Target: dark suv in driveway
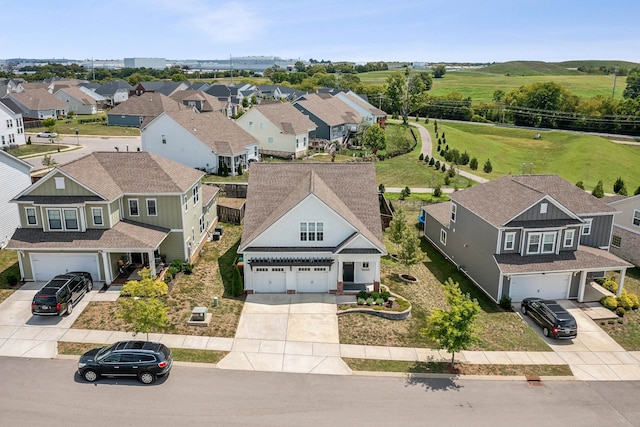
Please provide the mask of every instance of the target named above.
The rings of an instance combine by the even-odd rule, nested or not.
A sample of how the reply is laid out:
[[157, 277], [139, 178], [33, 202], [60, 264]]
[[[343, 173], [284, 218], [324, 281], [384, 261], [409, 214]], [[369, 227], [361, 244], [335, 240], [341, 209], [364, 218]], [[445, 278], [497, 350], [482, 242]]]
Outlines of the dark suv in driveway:
[[551, 300], [544, 300], [540, 298], [526, 298], [522, 301], [521, 310], [523, 314], [528, 315], [537, 323], [541, 326], [544, 336], [559, 339], [572, 339], [577, 337], [577, 324], [575, 318], [555, 301]]
[[71, 314], [74, 306], [84, 295], [92, 289], [93, 285], [92, 279], [90, 273], [84, 272], [75, 272], [56, 276], [48, 282], [35, 295], [32, 301], [31, 308], [32, 314], [37, 315], [55, 315], [60, 316], [65, 313]]
[[96, 381], [100, 376], [121, 377], [137, 377], [143, 384], [151, 384], [159, 377], [169, 373], [172, 366], [172, 358], [170, 349], [161, 343], [145, 341], [121, 341], [106, 347], [97, 347], [81, 355], [78, 366], [78, 373], [86, 380], [90, 382]]

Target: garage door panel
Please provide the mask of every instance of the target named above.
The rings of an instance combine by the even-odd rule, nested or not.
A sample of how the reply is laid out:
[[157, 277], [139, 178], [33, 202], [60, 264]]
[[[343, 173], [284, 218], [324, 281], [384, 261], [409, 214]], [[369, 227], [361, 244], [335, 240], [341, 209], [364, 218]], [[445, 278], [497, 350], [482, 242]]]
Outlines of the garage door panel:
[[282, 293], [286, 292], [286, 274], [284, 268], [256, 268], [253, 273], [254, 289], [254, 293]]
[[66, 273], [70, 271], [88, 271], [92, 276], [95, 281], [100, 280], [97, 255], [93, 254], [45, 254], [30, 254], [32, 269], [35, 281], [47, 281], [57, 275]]
[[568, 294], [570, 283], [571, 273], [563, 273], [559, 274], [540, 274], [532, 275], [512, 276], [509, 292], [513, 302], [518, 302], [527, 297], [537, 297], [545, 299], [566, 299]]
[[296, 284], [298, 293], [324, 293], [328, 292], [328, 269], [324, 268], [299, 268], [296, 274]]

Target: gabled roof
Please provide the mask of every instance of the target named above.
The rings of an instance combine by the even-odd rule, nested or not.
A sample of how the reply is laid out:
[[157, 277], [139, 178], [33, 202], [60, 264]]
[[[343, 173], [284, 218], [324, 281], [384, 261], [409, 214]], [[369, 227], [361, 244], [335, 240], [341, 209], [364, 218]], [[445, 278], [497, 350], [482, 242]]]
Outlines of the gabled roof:
[[203, 107], [199, 110], [202, 112], [223, 111], [227, 104], [224, 102], [219, 100], [215, 97], [201, 90], [193, 90], [189, 89], [176, 92], [169, 97], [174, 100], [183, 103], [190, 101], [203, 102]]
[[15, 103], [11, 98], [4, 98], [0, 99], [0, 104], [2, 104], [2, 108], [6, 109], [11, 114], [21, 114], [22, 112], [20, 106]]
[[133, 96], [113, 108], [109, 113], [111, 115], [125, 115], [148, 116], [157, 116], [163, 112], [180, 110], [184, 108], [180, 103], [160, 93], [147, 92], [137, 96]]
[[347, 98], [352, 102], [358, 105], [362, 108], [368, 111], [375, 116], [386, 116], [386, 113], [380, 109], [376, 108], [357, 94], [351, 91], [347, 91], [337, 95], [338, 97], [343, 96]]
[[317, 127], [309, 118], [292, 105], [288, 103], [277, 102], [275, 103], [266, 103], [253, 107], [268, 120], [276, 126], [283, 134], [292, 135], [296, 135], [309, 132]]
[[140, 82], [139, 85], [140, 86], [146, 91], [158, 91], [164, 86], [166, 82], [162, 81], [146, 81], [144, 82]]
[[56, 94], [60, 92], [63, 92], [79, 101], [80, 102], [85, 105], [97, 105], [96, 99], [92, 97], [78, 87], [66, 87], [68, 88], [63, 88], [54, 93]]
[[204, 173], [168, 159], [146, 152], [94, 152], [71, 162], [57, 167], [49, 174], [58, 170], [108, 200], [114, 200], [126, 193], [145, 194], [180, 194], [184, 193], [194, 186], [200, 180]]
[[204, 82], [192, 82], [189, 87], [188, 89], [191, 90], [198, 90], [205, 91], [212, 86], [208, 83]]
[[374, 165], [370, 163], [305, 163], [256, 163], [251, 166], [242, 238], [240, 248], [246, 248], [257, 237], [289, 211], [308, 197], [315, 196], [357, 229], [367, 239], [381, 250], [386, 251], [382, 239], [382, 230], [378, 200], [378, 193]]
[[207, 93], [213, 96], [220, 97], [230, 97], [231, 95], [231, 90], [227, 85], [221, 84], [214, 84], [206, 90], [206, 94]]
[[114, 81], [109, 81], [105, 83], [99, 87], [95, 89], [96, 93], [109, 96], [115, 94], [118, 90], [128, 91], [134, 88], [125, 81], [123, 80], [116, 80]]
[[[203, 113], [198, 113], [192, 110], [183, 110], [179, 111], [172, 111], [164, 113], [203, 143], [215, 151], [217, 155], [229, 156], [246, 153], [249, 146], [258, 144], [258, 140], [234, 122], [219, 112]], [[153, 123], [156, 121], [146, 124], [143, 130]]]
[[604, 202], [556, 175], [513, 175], [499, 178], [480, 185], [465, 189], [451, 194], [452, 201], [465, 207], [496, 227], [500, 227], [518, 215], [544, 198], [550, 197], [577, 216], [612, 214], [617, 211]]
[[3, 150], [0, 150], [0, 157], [4, 157], [6, 159], [2, 163], [6, 162], [10, 162], [16, 165], [16, 169], [20, 168], [24, 169], [28, 176], [30, 170], [33, 166], [31, 164], [7, 152]]
[[29, 110], [35, 111], [57, 109], [55, 110], [67, 109], [67, 104], [61, 101], [45, 89], [31, 89], [23, 92], [11, 93], [7, 95], [19, 103], [23, 105]]
[[166, 82], [156, 91], [163, 94], [169, 96], [178, 91], [188, 88], [189, 83], [185, 81], [180, 81], [176, 82], [170, 81], [171, 82]]
[[329, 126], [336, 126], [344, 124], [360, 123], [362, 119], [360, 115], [351, 107], [343, 101], [328, 94], [309, 94], [295, 102], [301, 107], [320, 119]]

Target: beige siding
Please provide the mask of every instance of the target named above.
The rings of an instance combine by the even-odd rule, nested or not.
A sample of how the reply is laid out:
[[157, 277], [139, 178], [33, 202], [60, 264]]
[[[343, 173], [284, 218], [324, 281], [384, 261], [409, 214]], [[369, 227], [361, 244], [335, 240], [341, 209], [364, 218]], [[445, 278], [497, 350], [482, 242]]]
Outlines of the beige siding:
[[[178, 229], [182, 228], [182, 208], [181, 197], [177, 196], [152, 196], [141, 195], [137, 196], [123, 197], [123, 204], [124, 218], [143, 223], [173, 229]], [[131, 216], [129, 208], [129, 199], [138, 199], [138, 204], [139, 216]], [[155, 199], [157, 216], [148, 215], [147, 200]]]
[[[95, 196], [96, 194], [88, 190], [62, 174], [59, 173], [52, 176], [44, 182], [29, 192], [30, 195], [51, 196], [87, 196], [91, 195]], [[56, 189], [55, 177], [64, 177], [65, 189]]]
[[185, 243], [185, 239], [182, 232], [171, 232], [165, 239], [160, 246], [159, 254], [166, 255], [167, 261], [169, 263], [176, 259], [182, 260], [186, 260], [186, 255], [184, 251]]
[[121, 217], [120, 212], [120, 202], [119, 204], [120, 199], [118, 199], [109, 204], [109, 208], [111, 212], [110, 216], [111, 218], [111, 224], [114, 225], [118, 222], [119, 222]]
[[24, 272], [24, 280], [31, 281], [33, 280], [33, 274], [31, 264], [31, 260], [29, 254], [29, 252], [23, 252], [22, 260], [22, 264]]
[[[35, 207], [30, 203], [18, 203], [18, 211], [20, 219], [20, 223], [22, 228], [39, 228], [39, 229], [43, 228], [43, 225], [41, 211], [39, 207]], [[25, 207], [31, 207], [35, 208], [37, 221], [37, 225], [28, 225], [26, 211]]]
[[[86, 229], [105, 229], [109, 228], [108, 208], [108, 204], [87, 204], [84, 208], [84, 212], [86, 220]], [[92, 208], [100, 208], [102, 211], [102, 217], [103, 225], [94, 225], [93, 215]]]

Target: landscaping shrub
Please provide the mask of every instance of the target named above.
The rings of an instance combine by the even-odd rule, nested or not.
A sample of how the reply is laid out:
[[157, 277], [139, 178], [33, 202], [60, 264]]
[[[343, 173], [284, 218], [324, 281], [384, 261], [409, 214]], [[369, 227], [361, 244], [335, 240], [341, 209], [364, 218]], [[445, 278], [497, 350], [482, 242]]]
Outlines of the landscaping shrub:
[[172, 265], [167, 269], [167, 273], [171, 275], [173, 277], [175, 277], [180, 270]]
[[616, 315], [618, 315], [620, 317], [624, 317], [626, 310], [622, 307], [618, 307], [615, 311]]
[[373, 291], [372, 293], [371, 291], [370, 297], [374, 299], [375, 300], [377, 300], [380, 296], [379, 292]]
[[360, 305], [365, 305], [366, 300], [365, 299], [365, 298], [358, 297], [357, 300], [357, 304]]
[[170, 283], [174, 276], [170, 273], [169, 269], [165, 274], [163, 279], [166, 284]]
[[369, 296], [366, 300], [366, 304], [369, 306], [372, 306], [374, 303], [374, 299], [370, 297]]
[[576, 183], [575, 185], [579, 188], [583, 190], [584, 190], [584, 184], [582, 180], [581, 180], [577, 182]]
[[430, 159], [429, 156], [430, 155], [426, 155], [424, 158], [425, 163], [428, 163]]
[[181, 260], [176, 259], [175, 261], [174, 259], [170, 265], [170, 266], [175, 268], [177, 271], [178, 272], [182, 271], [183, 263]]
[[380, 293], [380, 294], [384, 301], [388, 301], [389, 297], [391, 296], [390, 292], [386, 291], [384, 291]]
[[423, 161], [424, 159], [424, 154], [422, 153], [420, 153], [419, 158], [420, 161]]
[[189, 263], [185, 263], [183, 266], [183, 272], [187, 275], [188, 275], [192, 274], [193, 268], [193, 264]]
[[436, 197], [440, 197], [442, 194], [441, 188], [439, 184], [434, 187], [433, 195]]
[[503, 295], [500, 300], [500, 304], [499, 302], [500, 307], [506, 310], [511, 310], [512, 306], [511, 307], [512, 301], [511, 297], [507, 295]]
[[619, 297], [617, 297], [617, 304], [618, 308], [622, 308], [625, 310], [631, 310], [633, 306], [633, 303], [628, 294], [624, 294]]
[[477, 170], [478, 166], [478, 161], [476, 157], [473, 157], [470, 161], [469, 166], [471, 170]]
[[599, 198], [603, 198], [604, 196], [603, 182], [600, 180], [593, 189], [591, 194], [595, 197]]
[[487, 159], [487, 160], [484, 165], [483, 169], [485, 173], [491, 173], [492, 171], [492, 165], [490, 159]]
[[606, 308], [612, 311], [616, 309], [618, 305], [617, 300], [615, 297], [611, 296], [605, 296], [607, 297], [602, 297], [599, 302]]
[[381, 306], [384, 304], [384, 299], [379, 297], [379, 298], [376, 299], [375, 302], [376, 305]]
[[369, 295], [368, 292], [364, 291], [359, 291], [357, 295], [357, 299], [361, 299], [366, 300], [366, 299]]
[[637, 295], [635, 294], [626, 294], [626, 296], [630, 299], [632, 304], [631, 308], [634, 310], [638, 310], [639, 307], [640, 309], [640, 301]]
[[603, 287], [613, 293], [617, 293], [618, 289], [618, 283], [611, 279], [606, 279], [602, 284]]

